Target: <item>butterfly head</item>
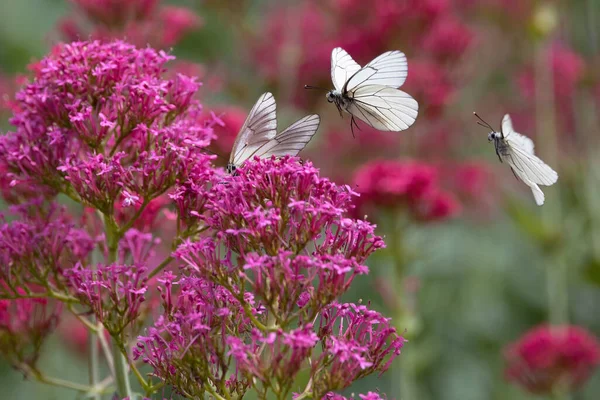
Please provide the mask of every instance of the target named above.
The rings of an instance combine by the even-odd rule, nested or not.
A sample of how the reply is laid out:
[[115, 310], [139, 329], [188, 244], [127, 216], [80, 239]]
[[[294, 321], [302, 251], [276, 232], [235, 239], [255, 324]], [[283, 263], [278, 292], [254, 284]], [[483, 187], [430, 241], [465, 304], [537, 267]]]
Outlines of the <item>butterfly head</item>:
[[488, 134], [488, 141], [494, 141], [502, 138], [502, 135], [498, 132], [493, 131]]
[[330, 90], [326, 95], [327, 100], [329, 103], [333, 103], [335, 101], [336, 97], [336, 95], [333, 90]]
[[229, 174], [234, 175], [236, 171], [237, 168], [235, 164], [231, 163], [229, 163], [226, 169]]

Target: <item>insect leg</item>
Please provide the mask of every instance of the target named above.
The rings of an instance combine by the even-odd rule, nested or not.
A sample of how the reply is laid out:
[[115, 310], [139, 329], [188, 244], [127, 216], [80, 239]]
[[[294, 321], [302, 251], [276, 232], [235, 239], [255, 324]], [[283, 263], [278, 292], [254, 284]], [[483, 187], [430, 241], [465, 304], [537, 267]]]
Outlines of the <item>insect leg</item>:
[[353, 137], [354, 139], [355, 137], [354, 132], [353, 127], [354, 129], [354, 125], [359, 131], [360, 129], [360, 128], [357, 123], [354, 116], [352, 116], [351, 119], [351, 129]]

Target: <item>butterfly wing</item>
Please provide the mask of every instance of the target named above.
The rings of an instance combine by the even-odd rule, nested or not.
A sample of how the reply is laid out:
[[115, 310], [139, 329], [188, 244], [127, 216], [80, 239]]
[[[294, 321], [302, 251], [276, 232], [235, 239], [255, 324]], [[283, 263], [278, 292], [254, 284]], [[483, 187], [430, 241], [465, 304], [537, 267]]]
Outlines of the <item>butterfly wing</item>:
[[360, 65], [356, 63], [346, 51], [339, 47], [333, 49], [331, 57], [331, 77], [335, 88], [339, 91], [341, 91], [348, 79], [361, 69]]
[[377, 57], [354, 74], [347, 81], [343, 91], [351, 91], [359, 87], [370, 85], [380, 85], [394, 88], [398, 88], [403, 85], [407, 77], [408, 71], [408, 64], [405, 54], [400, 51], [396, 50], [384, 53]]
[[230, 156], [229, 164], [239, 165], [255, 154], [257, 150], [276, 137], [276, 130], [277, 126], [276, 117], [276, 105], [275, 100], [272, 94], [268, 92], [261, 95], [251, 110], [238, 135], [234, 143]]
[[418, 103], [408, 94], [400, 90], [380, 85], [369, 85], [359, 87], [351, 93], [351, 102], [347, 109], [348, 112], [374, 128], [383, 131], [401, 131], [406, 129], [414, 123], [418, 114]]
[[506, 140], [515, 146], [522, 149], [528, 153], [534, 155], [534, 144], [532, 140], [525, 136], [516, 132], [513, 127], [511, 118], [510, 118], [509, 114], [505, 114], [502, 121], [502, 134], [505, 140]]
[[508, 154], [502, 157], [511, 167], [516, 176], [527, 185], [531, 188], [537, 205], [542, 205], [544, 202], [544, 195], [538, 185], [542, 185], [549, 186], [555, 183], [558, 179], [558, 175], [555, 171], [536, 156], [525, 149], [516, 144], [518, 142], [508, 142]]
[[295, 156], [303, 149], [312, 138], [318, 129], [320, 122], [320, 117], [317, 114], [309, 115], [299, 120], [280, 133], [273, 139], [268, 142], [257, 150], [254, 155], [264, 158], [272, 156], [281, 157], [286, 155]]

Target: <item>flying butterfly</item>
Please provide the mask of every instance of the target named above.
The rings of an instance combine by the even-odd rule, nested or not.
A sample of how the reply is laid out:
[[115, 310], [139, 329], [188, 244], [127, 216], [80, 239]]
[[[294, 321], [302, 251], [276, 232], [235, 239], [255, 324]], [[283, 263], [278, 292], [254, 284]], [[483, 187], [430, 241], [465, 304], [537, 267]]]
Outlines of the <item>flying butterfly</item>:
[[550, 186], [556, 182], [558, 178], [558, 174], [550, 167], [534, 154], [534, 144], [532, 140], [514, 130], [510, 116], [507, 113], [503, 118], [500, 132], [496, 131], [476, 113], [473, 114], [479, 119], [478, 124], [491, 130], [488, 136], [488, 141], [494, 141], [495, 150], [500, 162], [507, 162], [516, 178], [529, 186], [532, 191], [536, 203], [539, 207], [544, 204], [545, 198], [544, 194], [538, 185]]
[[[326, 94], [328, 102], [335, 104], [341, 114], [345, 111], [351, 114], [351, 128], [354, 135], [354, 126], [358, 127], [355, 118], [359, 119], [374, 128], [383, 131], [403, 131], [414, 123], [418, 114], [418, 103], [408, 94], [398, 89], [405, 82], [408, 72], [408, 66], [406, 56], [400, 51], [389, 51], [380, 55], [363, 67], [356, 63], [348, 53], [338, 46], [332, 51], [331, 62], [331, 76], [334, 88]], [[311, 89], [316, 87], [306, 85], [305, 88]]]
[[272, 156], [281, 157], [285, 155], [296, 156], [314, 136], [320, 124], [320, 116], [313, 114], [305, 117], [297, 121], [282, 132], [277, 133], [276, 108], [275, 100], [272, 94], [268, 92], [260, 96], [248, 115], [233, 145], [227, 168], [228, 173], [234, 173], [237, 168], [247, 160], [254, 156], [265, 158]]

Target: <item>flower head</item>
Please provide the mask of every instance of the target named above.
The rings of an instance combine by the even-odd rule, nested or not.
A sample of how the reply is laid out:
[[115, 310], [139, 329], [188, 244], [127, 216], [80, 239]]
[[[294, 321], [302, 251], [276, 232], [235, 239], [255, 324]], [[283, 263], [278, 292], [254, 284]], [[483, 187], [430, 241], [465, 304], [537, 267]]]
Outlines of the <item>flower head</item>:
[[575, 326], [548, 326], [544, 325], [532, 329], [516, 342], [507, 347], [505, 355], [507, 362], [506, 377], [531, 392], [538, 394], [549, 394], [556, 389], [565, 389], [573, 390], [583, 385], [594, 369], [600, 362], [600, 344], [595, 337], [583, 328]]
[[75, 228], [74, 224], [64, 210], [54, 205], [45, 206], [38, 201], [11, 208], [19, 219], [0, 223], [0, 279], [2, 283], [0, 287], [0, 293], [9, 297], [18, 297], [23, 289], [35, 286], [35, 292], [41, 294], [54, 290], [66, 290], [66, 283], [63, 272], [80, 261], [84, 260], [94, 247], [93, 241], [85, 231]]
[[[23, 364], [29, 367], [34, 367], [40, 354], [41, 347], [48, 336], [57, 326], [62, 308], [60, 303], [44, 298], [31, 299], [0, 300], [0, 353], [17, 368], [24, 368]], [[4, 285], [0, 281], [0, 286]]]
[[[201, 20], [194, 12], [187, 8], [171, 6], [161, 6], [159, 0], [72, 0], [78, 13], [63, 19], [59, 25], [59, 31], [66, 38], [72, 41], [87, 37], [107, 41], [126, 38], [131, 42], [143, 47], [149, 43], [155, 47], [164, 48], [172, 46], [182, 39], [187, 33], [201, 26]], [[84, 16], [84, 22], [78, 15]]]
[[89, 308], [112, 336], [119, 336], [130, 324], [136, 320], [140, 313], [140, 308], [145, 299], [145, 295], [147, 288], [146, 267], [134, 265], [120, 265], [116, 264], [106, 265], [98, 265], [96, 269], [86, 268], [79, 264], [72, 269], [65, 271], [65, 275], [68, 279], [74, 295], [79, 299], [81, 303]]
[[164, 53], [149, 48], [139, 49], [120, 41], [105, 43], [94, 41], [59, 45], [35, 67], [35, 79], [16, 94], [18, 109], [11, 121], [17, 129], [0, 138], [0, 155], [15, 185], [34, 183], [42, 187], [61, 192], [111, 215], [116, 206], [137, 208], [148, 204], [194, 172], [209, 169], [211, 157], [204, 152], [212, 137], [211, 126], [200, 126], [196, 122], [202, 108], [194, 98], [199, 85], [193, 78], [178, 74], [171, 79], [164, 79], [165, 63], [174, 58]]
[[354, 181], [358, 191], [361, 195], [360, 202], [361, 207], [376, 206], [391, 209], [404, 209], [408, 211], [409, 215], [418, 220], [427, 221], [438, 221], [456, 215], [460, 209], [459, 203], [455, 200], [454, 196], [440, 188], [438, 178], [438, 171], [434, 166], [419, 162], [409, 161], [375, 161], [366, 164], [355, 173]]

